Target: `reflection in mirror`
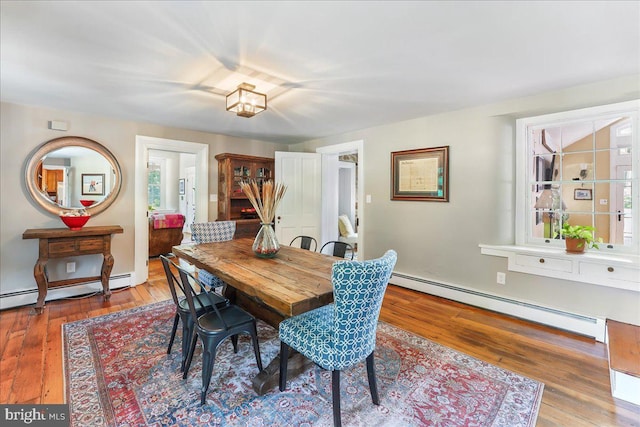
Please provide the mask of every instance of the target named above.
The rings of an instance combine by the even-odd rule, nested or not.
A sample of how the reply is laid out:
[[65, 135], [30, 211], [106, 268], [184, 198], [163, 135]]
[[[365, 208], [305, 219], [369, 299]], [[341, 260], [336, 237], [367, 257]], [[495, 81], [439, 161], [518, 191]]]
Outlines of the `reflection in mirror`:
[[606, 245], [629, 246], [633, 245], [632, 166], [632, 117], [623, 114], [567, 123], [560, 125], [544, 125], [533, 128], [528, 132], [531, 157], [530, 171], [532, 214], [532, 237], [544, 239], [559, 239], [558, 233], [563, 223], [596, 227], [595, 238], [601, 238]]
[[26, 185], [33, 199], [46, 210], [57, 215], [63, 212], [78, 209], [85, 209], [92, 215], [99, 213], [111, 204], [119, 192], [121, 184], [121, 171], [116, 159], [104, 146], [94, 141], [79, 137], [63, 137], [46, 142], [36, 149], [29, 158], [25, 171]]

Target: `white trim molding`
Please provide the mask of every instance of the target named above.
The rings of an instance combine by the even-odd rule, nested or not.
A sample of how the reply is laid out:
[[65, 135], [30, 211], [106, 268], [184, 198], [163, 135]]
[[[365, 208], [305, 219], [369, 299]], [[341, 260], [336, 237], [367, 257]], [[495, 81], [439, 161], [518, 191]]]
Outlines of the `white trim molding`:
[[135, 232], [134, 253], [134, 283], [139, 284], [144, 283], [148, 277], [148, 200], [147, 173], [148, 151], [152, 149], [194, 154], [196, 155], [196, 199], [195, 203], [196, 209], [196, 222], [207, 222], [209, 205], [208, 193], [209, 175], [209, 145], [207, 144], [167, 139], [147, 136], [137, 135], [135, 146], [135, 196], [134, 214], [135, 218], [134, 225]]
[[394, 272], [390, 280], [391, 284], [400, 286], [482, 308], [539, 323], [591, 337], [599, 341], [603, 342], [605, 338], [605, 319], [588, 316], [564, 311], [531, 303], [508, 298], [475, 290], [457, 285], [442, 283], [397, 272]]

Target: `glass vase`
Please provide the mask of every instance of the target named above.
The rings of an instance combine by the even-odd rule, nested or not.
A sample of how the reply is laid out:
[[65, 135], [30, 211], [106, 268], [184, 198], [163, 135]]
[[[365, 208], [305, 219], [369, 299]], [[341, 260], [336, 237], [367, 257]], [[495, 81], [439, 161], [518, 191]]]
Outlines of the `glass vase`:
[[254, 252], [258, 257], [265, 258], [271, 258], [275, 257], [280, 248], [280, 246], [276, 238], [275, 232], [271, 223], [261, 223], [261, 227], [254, 241], [252, 248]]

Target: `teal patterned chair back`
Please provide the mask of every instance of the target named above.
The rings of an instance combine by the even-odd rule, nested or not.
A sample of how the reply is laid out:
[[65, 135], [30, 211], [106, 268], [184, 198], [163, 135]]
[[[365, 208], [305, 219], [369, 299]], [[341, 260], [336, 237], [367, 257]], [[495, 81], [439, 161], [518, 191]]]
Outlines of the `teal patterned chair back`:
[[332, 273], [332, 282], [334, 290], [334, 322], [333, 329], [334, 335], [333, 366], [327, 369], [343, 369], [366, 358], [375, 348], [377, 323], [386, 288], [397, 259], [396, 251], [389, 250], [380, 258], [367, 261], [342, 261], [334, 263]]
[[284, 320], [279, 325], [280, 339], [323, 368], [329, 370], [341, 370], [347, 368], [364, 359], [375, 350], [377, 322], [384, 294], [398, 256], [395, 251], [389, 250], [381, 258], [365, 261], [337, 261], [332, 266], [332, 282], [334, 290], [334, 303], [301, 314]]
[[340, 402], [340, 371], [349, 368], [359, 362], [366, 359], [367, 374], [373, 403], [378, 406], [380, 402], [375, 379], [374, 354], [378, 319], [387, 285], [397, 260], [396, 251], [389, 250], [380, 258], [367, 261], [336, 261], [332, 267], [332, 279], [334, 303], [317, 308], [283, 320], [279, 325], [279, 335], [281, 343], [279, 375], [279, 391], [285, 391], [289, 350], [292, 348], [324, 369], [332, 371], [332, 399], [334, 422], [335, 427], [341, 427]]

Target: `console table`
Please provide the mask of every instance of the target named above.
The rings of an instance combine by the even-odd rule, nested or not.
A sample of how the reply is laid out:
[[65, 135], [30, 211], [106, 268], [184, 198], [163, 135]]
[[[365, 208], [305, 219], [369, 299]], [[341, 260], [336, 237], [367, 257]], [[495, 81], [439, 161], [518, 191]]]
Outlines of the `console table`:
[[[38, 286], [38, 296], [35, 308], [37, 313], [42, 313], [48, 288], [96, 280], [100, 280], [102, 284], [105, 302], [110, 299], [109, 279], [114, 261], [111, 251], [111, 234], [123, 233], [122, 226], [113, 226], [100, 226], [84, 227], [80, 230], [74, 231], [64, 228], [28, 229], [22, 234], [22, 239], [39, 239], [39, 256], [34, 268], [34, 276]], [[46, 272], [46, 264], [49, 259], [76, 256], [89, 255], [91, 254], [103, 254], [103, 261], [101, 271], [101, 276], [69, 279], [49, 282]]]

